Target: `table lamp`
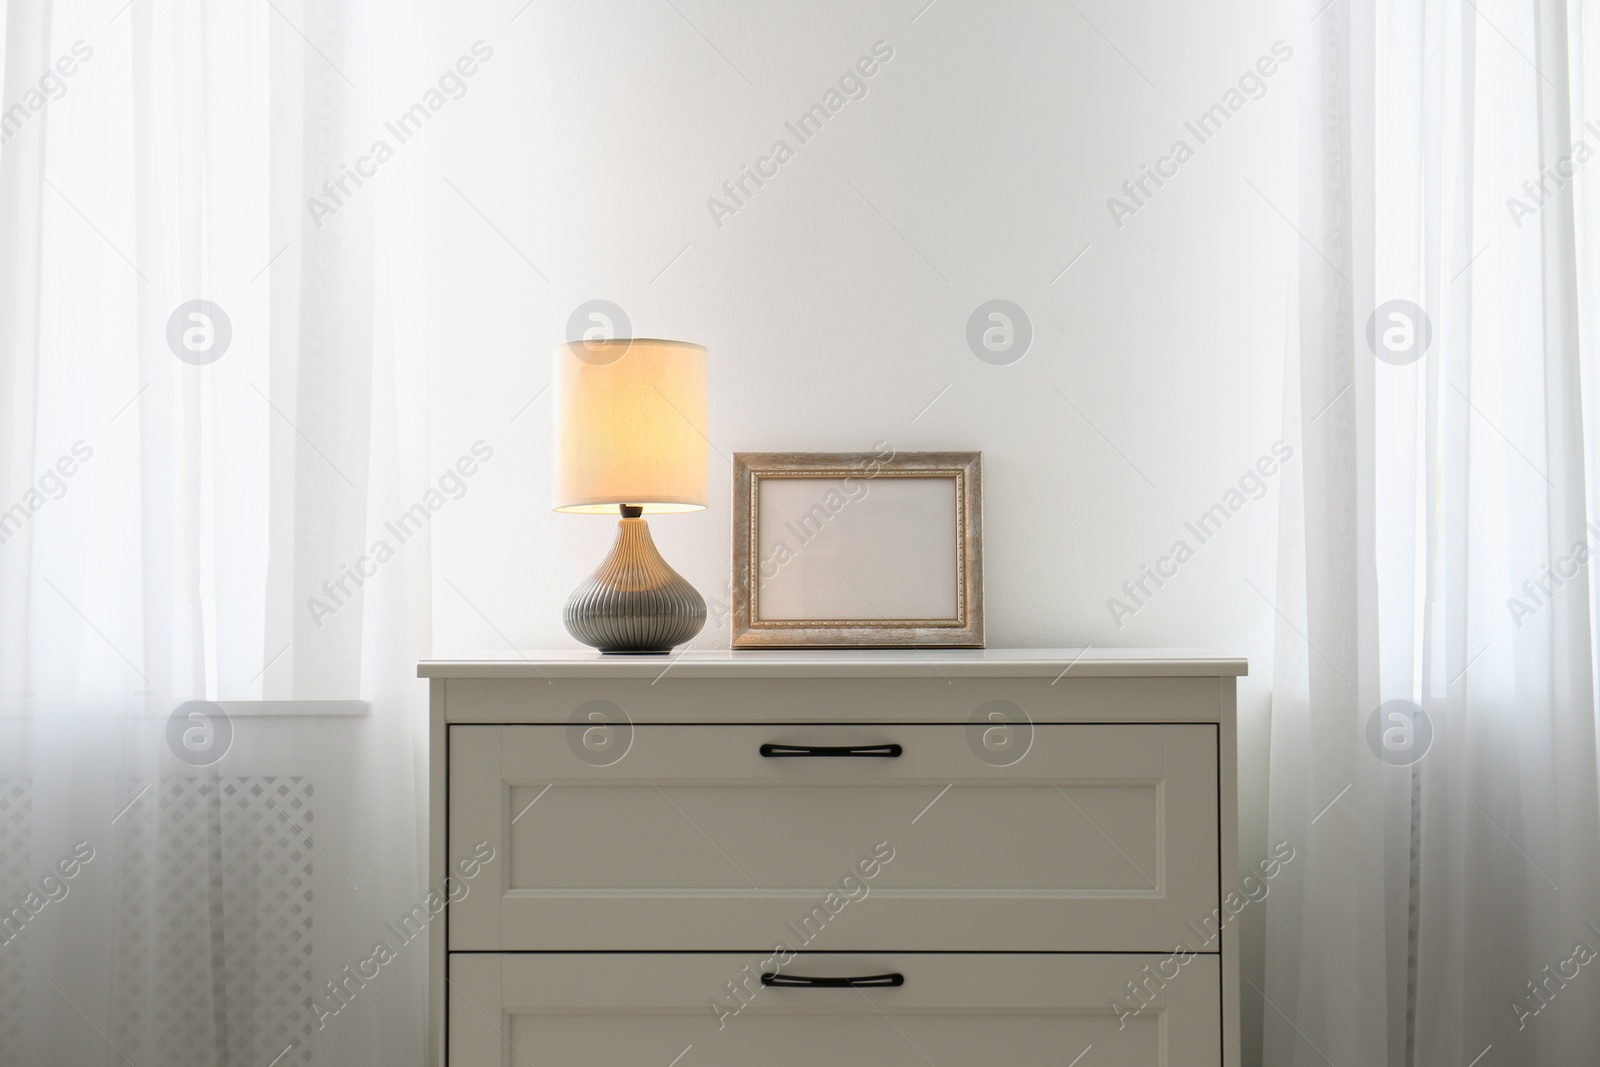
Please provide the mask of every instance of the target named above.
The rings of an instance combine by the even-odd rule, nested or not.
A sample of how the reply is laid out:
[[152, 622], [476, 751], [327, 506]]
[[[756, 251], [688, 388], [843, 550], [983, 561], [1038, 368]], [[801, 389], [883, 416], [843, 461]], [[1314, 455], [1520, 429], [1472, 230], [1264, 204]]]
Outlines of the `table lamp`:
[[666, 653], [702, 630], [707, 612], [703, 597], [658, 554], [643, 515], [703, 510], [707, 502], [708, 469], [706, 348], [682, 341], [634, 338], [577, 341], [559, 346], [554, 352], [555, 418], [555, 511], [582, 514], [619, 514], [618, 537], [610, 554], [566, 602], [563, 621], [571, 636], [606, 653]]

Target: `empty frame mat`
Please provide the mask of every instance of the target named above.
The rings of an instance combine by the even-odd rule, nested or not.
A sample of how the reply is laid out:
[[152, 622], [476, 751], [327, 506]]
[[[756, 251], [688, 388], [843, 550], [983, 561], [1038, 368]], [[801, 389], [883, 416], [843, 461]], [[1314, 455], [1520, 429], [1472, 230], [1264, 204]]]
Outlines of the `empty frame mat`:
[[960, 608], [960, 559], [957, 481], [955, 474], [898, 476], [881, 473], [875, 477], [762, 477], [756, 482], [758, 521], [756, 546], [759, 562], [755, 617], [763, 621], [831, 620], [876, 623], [888, 620], [958, 621]]

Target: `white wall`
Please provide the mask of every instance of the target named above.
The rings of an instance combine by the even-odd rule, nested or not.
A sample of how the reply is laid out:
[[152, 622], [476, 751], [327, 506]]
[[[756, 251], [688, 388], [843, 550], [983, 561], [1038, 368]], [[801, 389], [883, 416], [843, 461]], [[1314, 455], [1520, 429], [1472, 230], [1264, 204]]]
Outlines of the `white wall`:
[[[1294, 29], [1287, 5], [1271, 0], [1076, 0], [1065, 2], [938, 0], [915, 19], [926, 0], [737, 4], [727, 0], [538, 0], [510, 22], [524, 1], [439, 2], [432, 13], [439, 71], [482, 38], [495, 53], [422, 133], [411, 176], [430, 191], [430, 345], [436, 353], [434, 451], [440, 471], [479, 438], [496, 450], [466, 494], [435, 518], [435, 653], [449, 656], [574, 646], [559, 622], [563, 599], [610, 547], [612, 521], [549, 512], [549, 395], [523, 407], [548, 381], [548, 353], [580, 302], [605, 297], [627, 310], [635, 335], [692, 338], [711, 349], [712, 506], [704, 513], [652, 520], [663, 555], [713, 600], [730, 576], [730, 453], [762, 450], [967, 449], [984, 452], [987, 623], [990, 646], [1193, 645], [1251, 657], [1243, 695], [1244, 862], [1265, 851], [1266, 718], [1271, 658], [1276, 491], [1246, 504], [1138, 613], [1115, 624], [1106, 601], [1187, 533], [1183, 526], [1219, 500], [1280, 436], [1280, 371], [1292, 230], [1291, 135], [1297, 60], [1291, 59], [1205, 144], [1186, 128]], [[1030, 351], [1009, 367], [981, 363], [964, 340], [969, 313], [996, 296], [1023, 306], [1035, 331]], [[785, 128], [879, 40], [894, 51], [855, 99], [803, 146]], [[1119, 229], [1106, 201], [1182, 138], [1195, 156]], [[783, 137], [796, 153], [738, 212], [715, 223], [706, 201]], [[707, 627], [696, 646], [727, 647], [727, 626]], [[1251, 954], [1260, 949], [1258, 914], [1246, 920]]]

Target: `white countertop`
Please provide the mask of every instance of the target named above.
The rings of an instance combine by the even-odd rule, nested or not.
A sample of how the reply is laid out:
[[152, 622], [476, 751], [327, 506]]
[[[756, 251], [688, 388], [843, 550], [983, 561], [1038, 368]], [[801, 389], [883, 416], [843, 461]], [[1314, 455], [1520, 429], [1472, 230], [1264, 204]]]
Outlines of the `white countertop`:
[[1105, 648], [1081, 649], [985, 649], [693, 650], [667, 655], [605, 655], [589, 650], [532, 651], [494, 658], [422, 661], [417, 674], [425, 678], [661, 678], [920, 677], [1007, 678], [1040, 677], [1235, 677], [1247, 674], [1247, 660], [1201, 649]]

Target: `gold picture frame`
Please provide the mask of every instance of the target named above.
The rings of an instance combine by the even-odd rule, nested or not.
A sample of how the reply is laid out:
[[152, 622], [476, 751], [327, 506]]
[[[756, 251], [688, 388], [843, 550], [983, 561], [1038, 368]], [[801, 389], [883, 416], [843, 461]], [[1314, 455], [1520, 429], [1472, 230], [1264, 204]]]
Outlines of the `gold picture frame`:
[[[980, 452], [895, 452], [885, 445], [868, 453], [738, 453], [734, 454], [732, 618], [732, 648], [984, 647]], [[813, 604], [827, 611], [810, 618]], [[774, 512], [763, 526], [763, 510]], [[799, 519], [779, 520], [784, 511]]]

